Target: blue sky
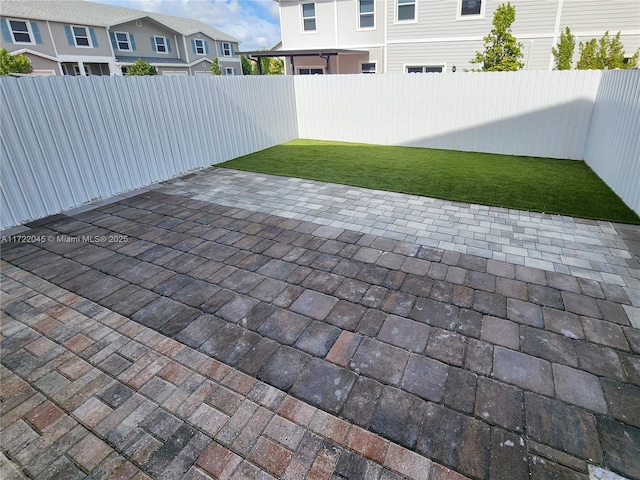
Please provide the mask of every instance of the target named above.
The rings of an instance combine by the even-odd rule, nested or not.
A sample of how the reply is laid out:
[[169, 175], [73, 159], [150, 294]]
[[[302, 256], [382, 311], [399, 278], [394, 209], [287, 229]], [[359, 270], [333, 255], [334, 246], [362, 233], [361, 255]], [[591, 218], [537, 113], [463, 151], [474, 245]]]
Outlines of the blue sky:
[[197, 19], [234, 37], [241, 41], [240, 48], [245, 51], [271, 47], [280, 40], [280, 31], [278, 9], [278, 3], [272, 0], [92, 0], [102, 3], [184, 17]]

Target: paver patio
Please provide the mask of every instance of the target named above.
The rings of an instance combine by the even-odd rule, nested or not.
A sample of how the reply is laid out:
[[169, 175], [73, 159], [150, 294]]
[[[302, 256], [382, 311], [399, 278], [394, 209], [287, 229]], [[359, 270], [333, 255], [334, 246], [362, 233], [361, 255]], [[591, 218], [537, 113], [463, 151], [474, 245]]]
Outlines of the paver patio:
[[214, 168], [39, 221], [9, 233], [43, 237], [43, 241], [2, 244], [2, 452], [0, 471], [3, 478], [225, 478], [429, 479], [476, 478], [597, 478], [609, 470], [629, 478], [640, 478], [640, 268], [636, 254], [640, 228], [494, 208]]

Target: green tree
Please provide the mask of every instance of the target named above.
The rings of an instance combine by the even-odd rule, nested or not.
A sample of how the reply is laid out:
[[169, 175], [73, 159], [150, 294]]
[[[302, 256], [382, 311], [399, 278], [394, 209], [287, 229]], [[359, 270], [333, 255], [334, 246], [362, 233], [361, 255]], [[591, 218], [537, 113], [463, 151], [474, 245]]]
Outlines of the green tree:
[[8, 75], [12, 73], [28, 74], [33, 71], [30, 61], [25, 55], [19, 54], [11, 56], [5, 48], [0, 48], [0, 75]]
[[219, 63], [219, 59], [216, 57], [212, 59], [210, 70], [212, 74], [217, 75], [221, 75], [222, 73], [222, 69]]
[[624, 69], [636, 67], [640, 56], [640, 48], [625, 64], [625, 56], [624, 47], [620, 37], [621, 33], [619, 32], [613, 37], [609, 36], [608, 30], [603, 37], [598, 40], [592, 39], [586, 42], [580, 42], [579, 46], [580, 58], [577, 65], [577, 69], [584, 70], [592, 69], [599, 70], [606, 68], [611, 69]]
[[132, 65], [127, 68], [126, 76], [149, 76], [158, 74], [156, 67], [145, 61], [138, 59]]
[[254, 74], [254, 71], [255, 63], [250, 60], [246, 57], [244, 56], [240, 56], [242, 68], [243, 75], [250, 75]]
[[268, 74], [271, 75], [283, 75], [284, 73], [284, 61], [280, 58], [276, 58], [274, 57], [269, 59], [272, 61], [270, 61], [268, 69]]
[[552, 53], [554, 57], [555, 64], [554, 69], [559, 70], [567, 70], [571, 69], [573, 55], [575, 48], [575, 38], [571, 33], [570, 29], [567, 25], [565, 32], [561, 33], [559, 42], [556, 49], [554, 46], [552, 49]]
[[494, 14], [492, 23], [494, 27], [488, 35], [483, 37], [485, 52], [476, 52], [476, 57], [470, 62], [481, 66], [475, 71], [513, 71], [518, 70], [524, 67], [524, 63], [519, 60], [523, 57], [522, 51], [523, 47], [522, 43], [518, 42], [511, 32], [511, 26], [515, 19], [516, 12], [515, 7], [508, 2], [497, 7]]

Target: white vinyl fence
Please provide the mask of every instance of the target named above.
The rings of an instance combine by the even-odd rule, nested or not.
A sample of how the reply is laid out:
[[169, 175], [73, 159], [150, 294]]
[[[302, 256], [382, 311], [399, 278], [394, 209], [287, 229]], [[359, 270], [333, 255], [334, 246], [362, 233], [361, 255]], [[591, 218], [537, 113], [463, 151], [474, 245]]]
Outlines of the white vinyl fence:
[[582, 160], [588, 135], [591, 116], [602, 71], [522, 71], [517, 72], [389, 75], [346, 75], [295, 77], [299, 134], [303, 138], [421, 147]]
[[234, 77], [95, 77], [0, 78], [0, 178], [1, 184], [0, 227], [12, 226], [62, 211], [95, 199], [110, 196], [174, 177], [191, 170], [211, 165], [298, 138], [293, 80], [289, 77], [250, 78]]
[[0, 229], [65, 210], [97, 198], [107, 197], [298, 138], [306, 138], [585, 160], [631, 208], [640, 213], [640, 70], [615, 72], [588, 71], [382, 75], [345, 75], [284, 77], [92, 77], [0, 78]]
[[634, 211], [640, 214], [640, 70], [605, 72], [597, 97], [591, 123], [591, 127], [584, 158], [586, 162]]

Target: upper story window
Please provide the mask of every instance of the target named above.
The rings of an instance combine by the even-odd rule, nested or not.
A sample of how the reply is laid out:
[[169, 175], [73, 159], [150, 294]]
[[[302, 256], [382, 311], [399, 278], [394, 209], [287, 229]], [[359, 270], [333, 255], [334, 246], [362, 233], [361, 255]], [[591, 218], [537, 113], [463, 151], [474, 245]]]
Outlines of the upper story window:
[[374, 0], [358, 0], [359, 16], [359, 28], [364, 29], [371, 29], [375, 28], [375, 4]]
[[76, 26], [72, 26], [71, 29], [73, 37], [74, 42], [76, 47], [87, 47], [91, 48], [93, 46], [90, 35], [89, 36], [89, 31], [87, 27]]
[[231, 44], [226, 42], [223, 42], [222, 45], [222, 50], [223, 56], [232, 56], [232, 53]]
[[397, 21], [416, 21], [416, 0], [397, 0]]
[[154, 46], [154, 50], [158, 53], [170, 53], [169, 41], [166, 37], [158, 36], [154, 36], [153, 39]]
[[483, 17], [484, 13], [484, 0], [459, 0], [458, 14], [458, 18], [462, 18]]
[[301, 6], [303, 27], [303, 31], [308, 32], [317, 31], [316, 18], [315, 3], [302, 3]]
[[125, 51], [133, 51], [132, 40], [130, 34], [126, 32], [115, 32], [116, 45], [118, 50]]
[[28, 22], [19, 20], [11, 20], [7, 19], [6, 21], [8, 25], [11, 36], [14, 43], [25, 43], [30, 44], [34, 43], [33, 34], [30, 24]]
[[193, 42], [194, 52], [199, 55], [207, 55], [205, 41], [202, 39], [194, 39]]

